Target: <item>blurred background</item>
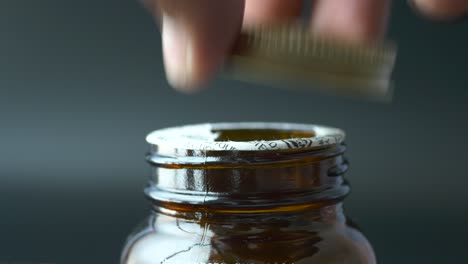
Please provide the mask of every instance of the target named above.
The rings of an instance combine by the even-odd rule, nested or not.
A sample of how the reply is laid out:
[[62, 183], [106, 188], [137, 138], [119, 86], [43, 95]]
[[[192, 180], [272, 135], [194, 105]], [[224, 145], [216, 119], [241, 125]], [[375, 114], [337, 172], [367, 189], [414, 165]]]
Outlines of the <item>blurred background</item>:
[[0, 262], [59, 263], [117, 263], [126, 236], [133, 227], [149, 213], [149, 205], [144, 198], [142, 190], [149, 175], [149, 165], [145, 163], [146, 144], [144, 138], [150, 131], [169, 126], [202, 122], [229, 121], [282, 121], [326, 124], [346, 129], [351, 169], [347, 176], [353, 185], [352, 194], [345, 202], [349, 214], [359, 223], [374, 246], [380, 263], [460, 263], [466, 261], [466, 247], [468, 211], [468, 176], [465, 169], [468, 143], [467, 113], [468, 109], [468, 23], [438, 24], [421, 19], [402, 1], [394, 1], [389, 37], [399, 43], [399, 55], [395, 72], [395, 96], [391, 105], [348, 98], [337, 98], [317, 93], [307, 94], [219, 79], [210, 85], [210, 89], [193, 96], [182, 95], [171, 89], [165, 80], [161, 56], [160, 35], [151, 18], [134, 0], [31, 1], [23, 0], [1, 0], [0, 8]]

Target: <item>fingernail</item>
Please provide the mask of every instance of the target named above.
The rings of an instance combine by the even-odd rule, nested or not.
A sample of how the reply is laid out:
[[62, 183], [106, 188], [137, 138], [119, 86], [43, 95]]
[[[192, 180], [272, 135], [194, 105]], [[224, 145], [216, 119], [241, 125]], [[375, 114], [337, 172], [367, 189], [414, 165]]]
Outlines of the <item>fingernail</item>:
[[162, 24], [162, 35], [163, 47], [164, 61], [166, 73], [169, 84], [175, 88], [175, 89], [187, 92], [191, 91], [193, 78], [192, 74], [193, 60], [193, 56], [191, 40], [189, 34], [184, 26], [177, 20], [167, 15], [163, 15]]

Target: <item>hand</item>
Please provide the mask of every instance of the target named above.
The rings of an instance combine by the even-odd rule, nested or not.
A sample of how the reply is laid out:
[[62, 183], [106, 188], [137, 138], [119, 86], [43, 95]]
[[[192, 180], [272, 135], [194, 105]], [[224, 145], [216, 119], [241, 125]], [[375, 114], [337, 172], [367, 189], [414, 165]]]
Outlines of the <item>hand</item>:
[[[213, 76], [226, 57], [236, 38], [242, 26], [261, 24], [294, 19], [300, 15], [303, 4], [301, 0], [142, 0], [147, 8], [155, 15], [162, 27], [163, 54], [166, 72], [169, 82], [173, 87], [186, 92], [194, 91]], [[347, 41], [358, 42], [369, 42], [379, 39], [384, 35], [387, 21], [390, 0], [314, 0], [310, 26], [313, 32], [326, 32]], [[412, 4], [423, 14], [442, 19], [463, 15], [468, 12], [468, 0], [412, 0]]]

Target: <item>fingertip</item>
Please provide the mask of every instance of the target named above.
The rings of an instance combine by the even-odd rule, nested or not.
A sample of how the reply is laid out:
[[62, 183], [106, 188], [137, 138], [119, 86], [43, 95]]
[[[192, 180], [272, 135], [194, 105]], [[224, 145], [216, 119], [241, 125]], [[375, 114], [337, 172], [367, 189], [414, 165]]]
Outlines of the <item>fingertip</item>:
[[244, 26], [248, 27], [260, 24], [269, 24], [273, 23], [286, 21], [293, 20], [300, 16], [302, 9], [303, 5], [303, 1], [301, 0], [247, 0], [245, 6]]
[[435, 20], [444, 21], [450, 21], [459, 18], [464, 15], [468, 14], [468, 1], [462, 0], [408, 0], [410, 6], [420, 14]]
[[373, 0], [317, 0], [314, 6], [311, 21], [311, 27], [313, 32], [322, 35], [327, 35], [355, 43], [367, 43], [379, 40], [384, 36], [387, 24], [389, 9], [389, 0], [381, 0], [377, 1]]
[[164, 62], [167, 79], [170, 85], [176, 89], [185, 93], [192, 93], [201, 89], [210, 81], [222, 64], [229, 51], [242, 24], [243, 2], [235, 0], [221, 2], [212, 0], [196, 1], [170, 0], [162, 1], [165, 5], [160, 5], [162, 21], [162, 37]]

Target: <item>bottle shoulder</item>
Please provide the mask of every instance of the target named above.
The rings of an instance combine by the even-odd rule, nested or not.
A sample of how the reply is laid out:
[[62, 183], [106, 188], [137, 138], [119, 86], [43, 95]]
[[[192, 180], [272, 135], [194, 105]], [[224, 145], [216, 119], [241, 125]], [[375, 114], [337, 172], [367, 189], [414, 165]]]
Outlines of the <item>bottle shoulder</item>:
[[220, 226], [181, 221], [169, 222], [158, 222], [157, 227], [147, 220], [147, 226], [140, 226], [140, 232], [135, 232], [128, 240], [122, 262], [126, 264], [139, 263], [266, 263], [312, 263], [316, 264], [325, 263], [372, 264], [376, 263], [374, 253], [370, 244], [362, 233], [354, 227], [346, 224], [325, 224], [305, 226], [273, 226], [269, 228], [245, 225], [227, 226]]

